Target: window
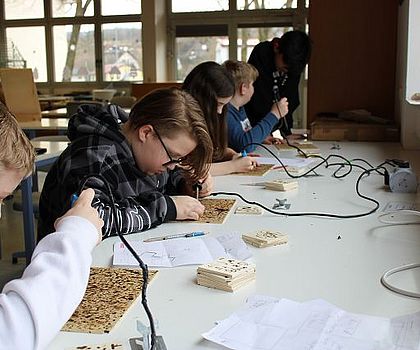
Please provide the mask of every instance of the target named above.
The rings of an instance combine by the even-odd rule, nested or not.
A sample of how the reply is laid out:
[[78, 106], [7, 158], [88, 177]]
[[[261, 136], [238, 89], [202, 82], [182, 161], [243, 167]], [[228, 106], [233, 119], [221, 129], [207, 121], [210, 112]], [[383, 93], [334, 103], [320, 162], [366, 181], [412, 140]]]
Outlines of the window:
[[11, 67], [22, 68], [31, 67], [33, 71], [34, 81], [45, 82], [47, 81], [46, 53], [45, 40], [45, 29], [41, 26], [37, 26], [33, 27], [26, 27], [6, 28], [6, 35], [8, 39], [8, 44], [7, 59], [9, 63], [8, 66]]
[[5, 18], [8, 20], [24, 19], [28, 19], [43, 18], [44, 14], [43, 0], [34, 0], [30, 1], [20, 0], [5, 0], [4, 5]]
[[238, 10], [244, 10], [267, 9], [271, 9], [292, 8], [296, 8], [297, 6], [297, 0], [259, 0], [261, 1], [255, 0], [238, 0], [237, 2], [237, 6]]
[[103, 76], [103, 80], [108, 81], [135, 80], [143, 80], [142, 63], [142, 55], [141, 34], [141, 23], [131, 22], [129, 23], [112, 23], [102, 25], [102, 38]]
[[276, 37], [281, 37], [285, 32], [294, 29], [290, 27], [255, 27], [253, 28], [238, 28], [238, 47], [237, 58], [238, 60], [247, 61], [253, 49], [259, 42], [264, 41], [270, 41]]
[[179, 80], [183, 80], [190, 71], [198, 64], [205, 61], [214, 61], [221, 63], [228, 59], [229, 41], [228, 36], [209, 36], [203, 37], [184, 37], [176, 39], [177, 74], [176, 79]]
[[[48, 83], [49, 87], [64, 83], [113, 82], [123, 82], [143, 80], [142, 35], [142, 5], [141, 0], [66, 0], [4, 0], [4, 11], [0, 11], [0, 66], [11, 67], [24, 67], [33, 69], [35, 82]], [[98, 1], [101, 6], [94, 6]]]
[[172, 0], [172, 12], [176, 13], [183, 12], [196, 12], [213, 11], [217, 11], [228, 10], [229, 6], [229, 0], [208, 0], [204, 1], [188, 0]]
[[53, 17], [74, 17], [93, 16], [93, 1], [89, 0], [68, 1], [58, 0], [53, 0]]
[[76, 25], [53, 26], [54, 55], [55, 69], [55, 81], [63, 82], [80, 81], [78, 82], [96, 81], [94, 45], [94, 26], [90, 24]]

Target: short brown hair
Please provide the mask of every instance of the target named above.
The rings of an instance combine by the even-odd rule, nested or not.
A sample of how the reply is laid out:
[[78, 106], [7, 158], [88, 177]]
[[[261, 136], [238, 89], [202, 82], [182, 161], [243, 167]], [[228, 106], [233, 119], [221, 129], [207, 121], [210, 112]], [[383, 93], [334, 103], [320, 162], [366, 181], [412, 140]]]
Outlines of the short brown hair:
[[257, 69], [251, 64], [242, 61], [228, 60], [222, 64], [225, 68], [232, 76], [235, 82], [235, 88], [237, 92], [242, 84], [248, 84], [255, 81], [258, 77], [259, 74]]
[[145, 96], [132, 107], [127, 123], [130, 129], [137, 129], [144, 125], [152, 125], [157, 131], [159, 135], [169, 137], [180, 132], [186, 132], [196, 141], [197, 145], [195, 149], [189, 154], [181, 164], [188, 170], [192, 172], [193, 176], [192, 180], [199, 180], [207, 175], [212, 158], [213, 150], [213, 145], [206, 124], [203, 113], [198, 102], [187, 92], [176, 88], [156, 89]]
[[34, 148], [27, 137], [19, 126], [18, 122], [5, 105], [0, 102], [0, 170], [5, 169], [14, 169], [27, 175], [32, 172], [35, 158]]

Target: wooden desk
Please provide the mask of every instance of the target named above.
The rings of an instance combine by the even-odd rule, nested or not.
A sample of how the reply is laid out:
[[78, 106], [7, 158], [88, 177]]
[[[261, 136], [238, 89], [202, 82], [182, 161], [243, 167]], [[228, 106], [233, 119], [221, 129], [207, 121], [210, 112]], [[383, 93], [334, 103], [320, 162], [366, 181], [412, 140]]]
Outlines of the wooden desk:
[[63, 108], [54, 109], [50, 110], [46, 110], [41, 112], [42, 118], [65, 118], [67, 115], [67, 108], [63, 107]]
[[37, 131], [43, 131], [45, 130], [56, 131], [60, 134], [65, 134], [67, 130], [69, 118], [57, 118], [55, 119], [43, 118], [39, 121], [35, 121], [19, 122], [19, 126], [23, 129], [30, 139], [35, 137]]
[[[27, 264], [29, 264], [35, 245], [35, 239], [34, 218], [32, 198], [32, 176], [29, 176], [21, 182], [22, 202], [24, 226], [25, 255]], [[56, 160], [63, 150], [67, 148], [68, 144], [67, 142], [61, 142], [42, 141], [38, 142], [31, 142], [36, 147], [46, 148], [47, 152], [36, 157], [35, 163], [35, 167], [47, 166], [51, 164]]]
[[[287, 233], [289, 237], [288, 245], [261, 249], [250, 247], [257, 270], [256, 281], [232, 293], [202, 287], [195, 283], [197, 265], [162, 269], [148, 287], [148, 299], [151, 311], [159, 323], [157, 333], [163, 336], [168, 349], [196, 350], [201, 349], [226, 349], [204, 340], [200, 335], [211, 329], [216, 321], [225, 318], [243, 306], [248, 296], [255, 294], [289, 298], [300, 302], [318, 298], [322, 298], [350, 312], [389, 317], [420, 311], [419, 300], [397, 296], [380, 285], [380, 277], [387, 269], [409, 262], [420, 262], [420, 238], [418, 225], [392, 226], [381, 224], [377, 218], [381, 211], [366, 217], [342, 220], [311, 217], [284, 217], [265, 213], [261, 216], [230, 215], [224, 225], [217, 225], [190, 223], [166, 223], [146, 232], [125, 236], [131, 241], [173, 233], [200, 230], [212, 233], [235, 232], [239, 234], [265, 228]], [[277, 192], [240, 184], [262, 181], [262, 178], [243, 176], [223, 176], [215, 178], [215, 191], [240, 192], [245, 198], [272, 206], [276, 198], [286, 198], [291, 205], [289, 212], [313, 211], [335, 213], [363, 213], [374, 206], [355, 195], [355, 182], [360, 173], [356, 168], [346, 179], [335, 179], [330, 176], [336, 168], [327, 169], [320, 167], [318, 172], [323, 176], [299, 179], [299, 190], [291, 192]], [[417, 151], [403, 151], [398, 143], [358, 143], [340, 142], [341, 150], [331, 150], [332, 142], [316, 142], [324, 155], [336, 153], [349, 158], [364, 158], [373, 164], [379, 164], [386, 158], [410, 159], [416, 172], [420, 174], [420, 158]], [[138, 316], [147, 325], [147, 320], [139, 300], [110, 333], [102, 335], [61, 332], [49, 346], [48, 350], [63, 349], [84, 344], [100, 344], [124, 340], [139, 335], [135, 330], [135, 320]], [[391, 193], [383, 185], [383, 177], [372, 174], [361, 181], [360, 192], [378, 199], [382, 207], [391, 201], [420, 202], [420, 194]], [[113, 237], [105, 240], [93, 251], [93, 266], [107, 266], [111, 264], [113, 243], [119, 238]], [[399, 286], [411, 286], [419, 290], [420, 275], [412, 271], [398, 277]], [[263, 179], [272, 179], [284, 176], [281, 171], [271, 171]], [[281, 152], [281, 157], [291, 156], [289, 152]]]

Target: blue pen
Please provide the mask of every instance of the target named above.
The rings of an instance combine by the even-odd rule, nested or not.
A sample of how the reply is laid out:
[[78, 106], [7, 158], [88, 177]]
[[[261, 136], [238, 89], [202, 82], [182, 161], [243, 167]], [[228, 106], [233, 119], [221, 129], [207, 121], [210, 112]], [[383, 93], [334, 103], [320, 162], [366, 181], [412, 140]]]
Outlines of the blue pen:
[[195, 232], [185, 233], [175, 234], [171, 235], [158, 237], [152, 238], [147, 239], [142, 242], [151, 242], [165, 240], [180, 238], [185, 238], [202, 236], [206, 234], [207, 234], [207, 232], [201, 231], [193, 231]]
[[246, 149], [245, 151], [244, 149], [241, 153], [242, 157], [246, 157], [247, 155]]
[[73, 207], [78, 198], [79, 198], [77, 194], [73, 193], [70, 200], [71, 207]]

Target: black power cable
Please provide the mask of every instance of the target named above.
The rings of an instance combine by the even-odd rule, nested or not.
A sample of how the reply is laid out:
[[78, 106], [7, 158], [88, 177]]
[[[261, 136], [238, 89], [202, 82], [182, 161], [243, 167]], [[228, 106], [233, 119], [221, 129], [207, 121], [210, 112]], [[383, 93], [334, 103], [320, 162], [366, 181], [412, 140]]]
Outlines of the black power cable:
[[114, 198], [109, 184], [105, 178], [100, 174], [90, 174], [85, 176], [79, 188], [79, 193], [84, 189], [87, 182], [90, 178], [94, 178], [99, 179], [103, 182], [106, 187], [109, 196], [111, 201], [111, 208], [114, 219], [113, 223], [117, 234], [120, 239], [127, 248], [138, 263], [142, 271], [142, 276], [143, 280], [141, 293], [142, 295], [141, 302], [148, 318], [151, 332], [151, 350], [155, 349], [156, 339], [156, 332], [153, 317], [151, 312], [147, 303], [147, 298], [146, 293], [148, 281], [148, 266], [145, 264], [125, 238], [121, 233], [120, 227], [118, 223], [118, 218], [117, 211]]

